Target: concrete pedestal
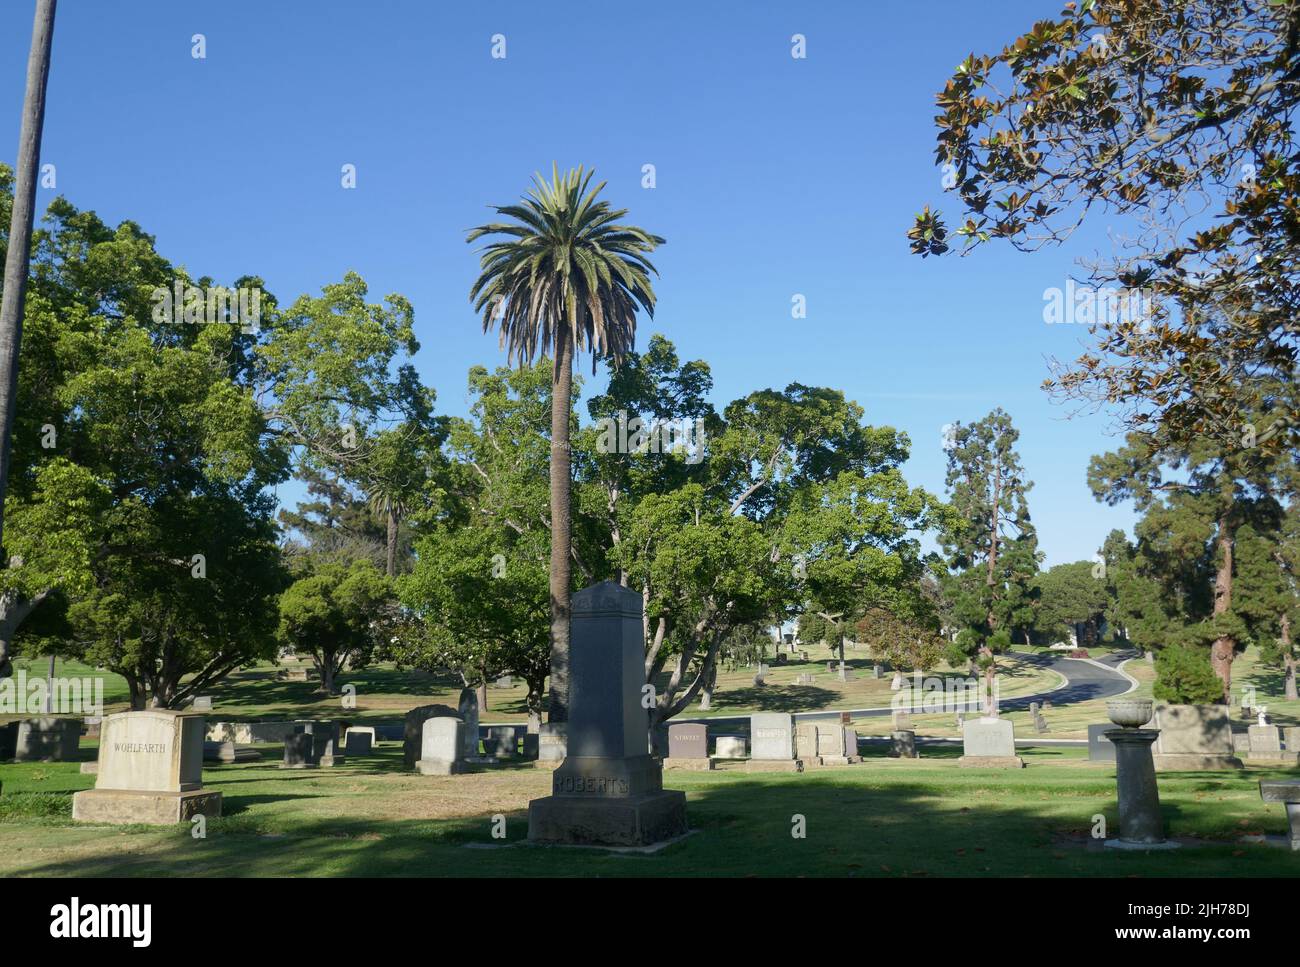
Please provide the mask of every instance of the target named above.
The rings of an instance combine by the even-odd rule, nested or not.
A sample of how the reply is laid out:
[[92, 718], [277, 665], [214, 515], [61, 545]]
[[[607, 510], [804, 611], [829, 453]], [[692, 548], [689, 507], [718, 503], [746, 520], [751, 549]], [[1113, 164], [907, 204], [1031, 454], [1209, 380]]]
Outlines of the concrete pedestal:
[[73, 798], [73, 820], [117, 824], [138, 824], [165, 825], [187, 822], [197, 814], [215, 818], [221, 816], [222, 793], [216, 791], [201, 789], [182, 792], [153, 792], [99, 789], [77, 792]]
[[700, 758], [669, 757], [662, 759], [662, 765], [665, 770], [678, 769], [700, 771], [710, 771], [714, 769], [714, 761], [712, 757]]
[[963, 756], [958, 759], [958, 766], [964, 768], [990, 768], [1013, 769], [1025, 768], [1025, 761], [1020, 756]]
[[1133, 846], [1159, 846], [1166, 842], [1161, 813], [1152, 752], [1152, 746], [1161, 733], [1155, 729], [1116, 728], [1106, 732], [1105, 736], [1115, 747], [1120, 834], [1117, 843]]

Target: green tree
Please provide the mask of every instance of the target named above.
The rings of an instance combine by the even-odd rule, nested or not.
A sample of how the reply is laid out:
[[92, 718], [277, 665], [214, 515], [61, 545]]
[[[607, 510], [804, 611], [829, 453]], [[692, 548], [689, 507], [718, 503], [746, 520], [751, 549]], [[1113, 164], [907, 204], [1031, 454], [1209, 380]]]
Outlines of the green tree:
[[986, 678], [988, 701], [992, 703], [996, 670], [995, 653], [1009, 648], [1013, 634], [1020, 633], [1027, 639], [1034, 617], [1034, 581], [1040, 557], [1026, 497], [1033, 484], [1027, 479], [1015, 448], [1019, 435], [1008, 415], [999, 408], [973, 424], [953, 423], [948, 429], [946, 481], [951, 511], [941, 539], [949, 567], [960, 576], [951, 587], [955, 596], [954, 613], [960, 626], [955, 644], [970, 657], [977, 653]]
[[1295, 375], [1300, 297], [1300, 224], [1294, 216], [1300, 183], [1293, 143], [1300, 69], [1300, 10], [1295, 3], [1252, 0], [1154, 0], [1137, 8], [1128, 0], [1084, 0], [1037, 24], [998, 53], [965, 58], [939, 95], [937, 162], [943, 165], [966, 213], [952, 236], [940, 213], [924, 210], [909, 233], [915, 253], [943, 254], [955, 236], [969, 248], [1000, 240], [1024, 251], [1063, 242], [1089, 217], [1102, 212], [1109, 232], [1126, 240], [1112, 255], [1089, 264], [1091, 288], [1140, 295], [1151, 311], [1109, 313], [1093, 322], [1098, 341], [1071, 367], [1058, 366], [1050, 386], [1067, 398], [1122, 407], [1130, 430], [1154, 433], [1181, 447], [1211, 436], [1223, 445], [1249, 435], [1255, 444], [1278, 454], [1294, 446], [1298, 414]]
[[330, 695], [337, 694], [336, 678], [346, 665], [356, 670], [368, 663], [378, 642], [376, 632], [376, 615], [391, 601], [393, 588], [383, 573], [367, 560], [355, 560], [349, 564], [326, 563], [297, 578], [279, 598], [279, 637], [297, 652], [310, 654], [318, 671], [322, 691]]
[[1245, 450], [1207, 436], [1186, 447], [1157, 434], [1130, 433], [1122, 449], [1092, 459], [1088, 479], [1096, 497], [1111, 504], [1131, 500], [1143, 517], [1137, 528], [1140, 550], [1163, 586], [1167, 614], [1182, 617], [1171, 619], [1170, 629], [1185, 647], [1208, 647], [1210, 664], [1221, 680], [1221, 702], [1230, 700], [1232, 662], [1244, 647], [1247, 632], [1233, 606], [1236, 537], [1241, 526], [1275, 520], [1280, 509], [1276, 496], [1294, 489], [1295, 455], [1277, 455], [1259, 448]]
[[570, 438], [572, 373], [575, 353], [589, 349], [595, 357], [619, 359], [633, 347], [638, 306], [652, 316], [656, 299], [649, 279], [655, 269], [646, 256], [665, 240], [634, 226], [618, 224], [627, 210], [616, 210], [597, 198], [605, 183], [589, 188], [593, 173], [578, 168], [561, 177], [556, 168], [549, 183], [538, 173], [532, 189], [520, 204], [494, 208], [511, 221], [485, 224], [469, 232], [467, 242], [488, 236], [507, 236], [486, 246], [470, 297], [482, 318], [485, 332], [497, 327], [511, 362], [524, 362], [549, 353], [553, 361], [550, 449], [550, 573], [552, 670], [551, 675], [550, 719], [558, 722], [567, 720], [571, 512]]
[[1100, 625], [1105, 619], [1111, 600], [1103, 569], [1096, 562], [1081, 561], [1055, 566], [1040, 574], [1036, 580], [1040, 592], [1035, 628], [1049, 644], [1061, 639], [1074, 632], [1081, 647], [1094, 647], [1098, 642]]
[[1244, 619], [1248, 634], [1258, 644], [1262, 661], [1283, 671], [1284, 697], [1289, 700], [1300, 699], [1297, 689], [1297, 664], [1300, 659], [1296, 652], [1293, 629], [1300, 625], [1300, 538], [1300, 506], [1293, 502], [1277, 528], [1260, 531], [1247, 524], [1239, 532], [1236, 552], [1237, 586], [1233, 609]]

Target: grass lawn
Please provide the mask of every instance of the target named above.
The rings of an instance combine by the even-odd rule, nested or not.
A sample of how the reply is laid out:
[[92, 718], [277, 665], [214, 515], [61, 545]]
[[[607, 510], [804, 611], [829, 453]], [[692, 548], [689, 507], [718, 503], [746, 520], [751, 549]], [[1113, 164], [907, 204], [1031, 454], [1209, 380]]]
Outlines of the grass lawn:
[[[862, 876], [1019, 875], [1140, 876], [1300, 874], [1300, 855], [1273, 847], [1238, 842], [1247, 833], [1283, 834], [1287, 824], [1281, 807], [1260, 802], [1257, 780], [1286, 773], [1251, 767], [1241, 774], [1189, 773], [1160, 775], [1162, 804], [1169, 834], [1214, 841], [1212, 845], [1146, 854], [1102, 850], [1087, 837], [1095, 814], [1104, 814], [1113, 831], [1117, 822], [1113, 767], [1088, 763], [1081, 749], [1023, 749], [1029, 767], [1019, 771], [958, 769], [955, 749], [927, 749], [913, 762], [871, 756], [861, 765], [789, 774], [750, 774], [729, 766], [710, 773], [666, 772], [666, 786], [686, 790], [693, 836], [649, 857], [525, 845], [527, 801], [549, 792], [550, 772], [520, 765], [463, 776], [427, 777], [401, 772], [400, 743], [383, 743], [374, 756], [354, 757], [333, 770], [281, 771], [274, 767], [277, 750], [267, 746], [268, 761], [206, 768], [205, 785], [223, 792], [225, 816], [209, 822], [206, 840], [194, 840], [187, 827], [99, 827], [71, 823], [71, 793], [94, 783], [72, 763], [0, 765], [0, 876], [51, 876], [646, 875], [858, 875]], [[507, 816], [507, 846], [491, 838], [492, 815]], [[792, 816], [806, 817], [807, 838], [792, 838]]]

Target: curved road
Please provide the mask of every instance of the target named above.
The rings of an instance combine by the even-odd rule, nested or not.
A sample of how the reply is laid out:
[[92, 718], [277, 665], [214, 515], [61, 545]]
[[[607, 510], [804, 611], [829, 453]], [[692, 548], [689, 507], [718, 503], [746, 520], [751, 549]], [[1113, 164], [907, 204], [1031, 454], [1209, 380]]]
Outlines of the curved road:
[[[1131, 680], [1115, 669], [1121, 662], [1138, 656], [1138, 651], [1111, 652], [1102, 658], [1089, 660], [1070, 659], [1051, 653], [1035, 653], [1013, 652], [1009, 653], [1020, 660], [1056, 671], [1067, 680], [1064, 685], [1052, 690], [1000, 700], [999, 708], [1003, 710], [1027, 709], [1030, 703], [1050, 700], [1055, 707], [1124, 694], [1135, 687]], [[813, 720], [838, 717], [846, 711], [855, 717], [892, 715], [892, 706], [861, 709], [835, 709], [792, 713], [795, 719]], [[749, 715], [737, 716], [711, 716], [675, 719], [681, 722], [703, 722], [711, 724], [730, 722], [749, 724]], [[979, 705], [968, 705], [964, 711], [980, 711]], [[916, 708], [908, 710], [926, 715], [927, 709]], [[946, 713], [963, 709], [943, 709]]]

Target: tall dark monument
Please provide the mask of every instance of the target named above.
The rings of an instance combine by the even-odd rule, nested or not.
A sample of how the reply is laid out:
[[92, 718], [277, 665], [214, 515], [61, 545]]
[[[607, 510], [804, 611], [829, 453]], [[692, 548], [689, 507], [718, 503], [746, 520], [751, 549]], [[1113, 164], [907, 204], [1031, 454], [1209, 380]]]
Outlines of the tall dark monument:
[[570, 665], [570, 698], [566, 758], [553, 774], [553, 795], [529, 803], [529, 838], [534, 841], [582, 845], [645, 846], [686, 833], [685, 793], [662, 789], [662, 764], [648, 752], [648, 711], [640, 703], [645, 679], [641, 594], [608, 580], [580, 591], [571, 600]]

